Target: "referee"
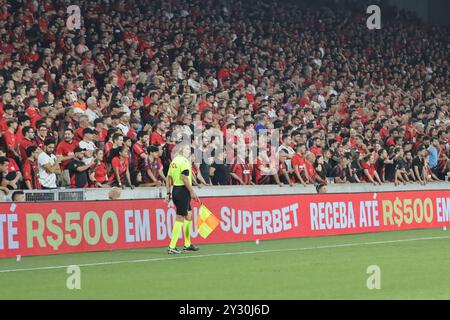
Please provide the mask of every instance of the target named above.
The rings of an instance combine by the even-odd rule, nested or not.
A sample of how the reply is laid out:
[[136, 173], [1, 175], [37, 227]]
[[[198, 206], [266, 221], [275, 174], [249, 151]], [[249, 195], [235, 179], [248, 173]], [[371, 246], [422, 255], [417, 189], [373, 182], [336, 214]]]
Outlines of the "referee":
[[[171, 198], [176, 207], [176, 220], [172, 232], [172, 236], [170, 244], [167, 250], [168, 254], [179, 254], [185, 251], [196, 251], [200, 250], [190, 242], [190, 236], [192, 221], [192, 211], [190, 205], [191, 198], [199, 202], [198, 196], [197, 196], [192, 187], [192, 169], [190, 160], [189, 160], [191, 149], [189, 145], [182, 147], [177, 156], [173, 160], [170, 165], [166, 181], [167, 192], [166, 193], [166, 201], [168, 204]], [[176, 245], [178, 239], [183, 228], [185, 242], [183, 251], [177, 250]], [[173, 184], [172, 195], [170, 189]]]

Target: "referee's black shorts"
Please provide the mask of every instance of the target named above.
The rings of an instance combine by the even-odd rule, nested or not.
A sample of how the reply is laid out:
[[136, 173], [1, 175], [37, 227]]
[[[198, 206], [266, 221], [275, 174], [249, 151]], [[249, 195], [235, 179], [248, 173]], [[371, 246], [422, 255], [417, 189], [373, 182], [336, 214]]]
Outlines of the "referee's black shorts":
[[191, 197], [188, 189], [184, 186], [174, 186], [172, 192], [172, 198], [173, 202], [176, 207], [176, 214], [182, 216], [187, 216], [188, 212], [191, 211], [190, 200], [191, 202]]

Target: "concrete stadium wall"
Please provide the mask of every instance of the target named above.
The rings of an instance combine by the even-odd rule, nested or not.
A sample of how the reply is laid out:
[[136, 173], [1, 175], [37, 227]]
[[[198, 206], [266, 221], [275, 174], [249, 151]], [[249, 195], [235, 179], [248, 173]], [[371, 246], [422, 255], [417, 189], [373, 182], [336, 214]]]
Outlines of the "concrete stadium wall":
[[[194, 188], [199, 197], [240, 196], [267, 195], [316, 194], [316, 189], [312, 186], [296, 186], [292, 187], [286, 186], [282, 187], [276, 186], [213, 186], [215, 187]], [[450, 190], [450, 183], [446, 182], [433, 183], [423, 186], [416, 184], [403, 185], [396, 187], [392, 184], [377, 186], [370, 184], [332, 184], [327, 186], [328, 193], [355, 193], [378, 192], [424, 191], [429, 190]], [[121, 195], [121, 199], [156, 199], [165, 197], [165, 188], [138, 188], [134, 190], [128, 189], [122, 190]], [[86, 189], [86, 200], [104, 200], [108, 199], [108, 195], [109, 189]]]

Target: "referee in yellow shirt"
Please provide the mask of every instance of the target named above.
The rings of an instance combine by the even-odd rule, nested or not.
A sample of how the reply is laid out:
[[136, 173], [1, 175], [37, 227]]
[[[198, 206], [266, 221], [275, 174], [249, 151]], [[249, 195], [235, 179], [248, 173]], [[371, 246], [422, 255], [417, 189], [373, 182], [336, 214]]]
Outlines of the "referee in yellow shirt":
[[[173, 227], [171, 241], [168, 249], [167, 250], [168, 254], [179, 254], [185, 251], [197, 251], [200, 249], [191, 244], [190, 237], [192, 222], [192, 211], [190, 205], [191, 198], [198, 202], [199, 200], [192, 187], [192, 167], [189, 159], [191, 151], [191, 149], [189, 145], [182, 147], [182, 148], [177, 156], [172, 161], [170, 165], [166, 180], [166, 188], [167, 186], [166, 199], [167, 204], [171, 198], [176, 207], [176, 220]], [[176, 245], [178, 239], [183, 228], [185, 242], [183, 251], [177, 250]], [[170, 191], [173, 184], [172, 194]]]

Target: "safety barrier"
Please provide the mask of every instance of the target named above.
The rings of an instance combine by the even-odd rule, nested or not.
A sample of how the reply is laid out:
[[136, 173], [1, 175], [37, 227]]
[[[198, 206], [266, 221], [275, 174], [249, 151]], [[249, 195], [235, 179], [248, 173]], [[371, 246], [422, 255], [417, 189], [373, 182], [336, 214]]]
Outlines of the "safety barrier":
[[[262, 185], [258, 186], [216, 186], [199, 188], [194, 186], [194, 188], [200, 197], [225, 196], [270, 195], [287, 194], [316, 194], [316, 189], [311, 184], [306, 187], [299, 185], [293, 187], [285, 186], [281, 187], [272, 185]], [[24, 190], [26, 197], [26, 201], [35, 202], [58, 201], [108, 200], [109, 188], [95, 188], [91, 189], [68, 189], [46, 190]], [[435, 182], [423, 186], [416, 183], [404, 185], [396, 186], [392, 184], [384, 184], [380, 186], [375, 186], [369, 183], [353, 184], [332, 184], [327, 186], [327, 190], [328, 194], [337, 193], [368, 192], [386, 192], [409, 191], [420, 190], [424, 191], [431, 190], [450, 190], [450, 182]], [[162, 199], [165, 195], [166, 187], [153, 187], [151, 188], [137, 188], [133, 190], [129, 189], [121, 190], [121, 194], [120, 199]], [[6, 197], [3, 201], [10, 201]]]

